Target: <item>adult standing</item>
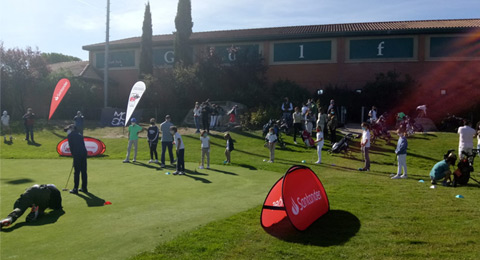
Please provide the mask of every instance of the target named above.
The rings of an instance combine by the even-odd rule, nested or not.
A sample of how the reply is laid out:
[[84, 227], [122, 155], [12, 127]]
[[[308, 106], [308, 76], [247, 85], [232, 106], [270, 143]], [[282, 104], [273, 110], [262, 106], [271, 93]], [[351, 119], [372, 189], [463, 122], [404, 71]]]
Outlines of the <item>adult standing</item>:
[[82, 135], [83, 135], [84, 123], [84, 117], [81, 112], [82, 111], [77, 111], [77, 113], [73, 120], [74, 122], [74, 124], [78, 132]]
[[[87, 185], [88, 182], [87, 177], [87, 152], [83, 136], [78, 131], [74, 125], [69, 125], [64, 129], [67, 133], [68, 143], [73, 157], [74, 177], [74, 188], [69, 192], [73, 194], [78, 194], [78, 191], [84, 192], [88, 192]], [[79, 185], [80, 177], [80, 172], [81, 174], [82, 184], [81, 189], [78, 189]]]
[[160, 130], [162, 134], [161, 141], [162, 145], [161, 162], [161, 167], [165, 167], [165, 154], [167, 147], [169, 153], [170, 163], [174, 165], [174, 157], [172, 149], [173, 149], [173, 136], [170, 131], [170, 127], [175, 126], [171, 123], [171, 119], [170, 115], [166, 115], [165, 120], [160, 126]]
[[34, 138], [34, 133], [33, 131], [34, 127], [34, 123], [35, 115], [32, 111], [32, 108], [28, 108], [26, 113], [23, 117], [25, 130], [26, 136], [25, 140], [29, 142], [35, 143]]
[[216, 104], [212, 104], [211, 109], [211, 113], [210, 128], [213, 129], [215, 128], [217, 120], [218, 113], [217, 109], [217, 105]]
[[330, 140], [332, 146], [336, 141], [336, 130], [338, 122], [334, 111], [332, 110], [330, 113], [329, 119], [327, 125], [328, 128], [330, 133]]
[[467, 120], [463, 120], [464, 126], [458, 128], [459, 140], [459, 148], [458, 150], [459, 154], [459, 158], [462, 158], [462, 152], [466, 152], [468, 154], [472, 154], [473, 144], [473, 139], [476, 134], [476, 131], [471, 127], [471, 123]]
[[13, 139], [11, 134], [11, 130], [9, 122], [10, 120], [10, 116], [9, 116], [7, 111], [3, 111], [3, 113], [1, 117], [2, 130], [4, 135], [4, 140], [6, 143], [7, 139], [7, 131], [10, 136], [10, 141], [11, 143]]
[[305, 115], [305, 128], [307, 132], [311, 135], [313, 130], [313, 127], [315, 123], [315, 119], [312, 112], [309, 110], [308, 109]]
[[[324, 133], [327, 125], [328, 120], [327, 119], [327, 115], [324, 113], [322, 108], [320, 106], [318, 109], [318, 116], [316, 124], [324, 130]], [[325, 132], [324, 135], [326, 136]]]
[[372, 124], [376, 123], [377, 119], [377, 108], [374, 106], [373, 105], [371, 109], [368, 114], [369, 118], [370, 117], [369, 121], [370, 119], [370, 124]]
[[293, 104], [290, 102], [288, 97], [286, 97], [285, 96], [284, 101], [281, 106], [282, 114], [282, 119], [286, 120], [286, 121], [290, 126], [291, 124], [291, 117], [293, 110]]
[[[150, 158], [149, 163], [158, 163], [158, 157], [157, 148], [159, 133], [159, 129], [156, 125], [156, 121], [154, 117], [150, 119], [150, 124], [151, 124], [147, 131], [147, 136], [150, 152]], [[155, 161], [154, 159], [153, 161], [154, 157], [155, 155]]]
[[336, 108], [335, 106], [335, 102], [333, 98], [331, 101], [330, 99], [330, 104], [327, 110], [327, 114], [330, 114], [333, 110], [335, 113]]
[[209, 133], [210, 127], [209, 121], [211, 112], [211, 108], [210, 105], [208, 101], [206, 101], [202, 104], [201, 108], [202, 108], [201, 112], [202, 120], [203, 130], [206, 130], [208, 134]]
[[129, 135], [128, 143], [126, 159], [122, 162], [127, 163], [129, 163], [130, 154], [132, 145], [134, 146], [134, 151], [133, 162], [136, 162], [137, 153], [138, 149], [138, 138], [139, 140], [138, 133], [139, 133], [144, 130], [137, 123], [136, 119], [132, 117], [131, 122], [131, 124], [128, 129], [128, 137]]
[[221, 127], [221, 123], [223, 116], [225, 113], [224, 109], [221, 107], [223, 106], [217, 105], [217, 114], [216, 127]]
[[299, 107], [295, 107], [295, 111], [292, 116], [293, 120], [293, 126], [294, 130], [293, 137], [294, 143], [297, 144], [296, 140], [297, 132], [301, 137], [302, 133], [302, 128], [303, 130], [302, 123], [303, 119], [300, 108]]
[[196, 129], [196, 133], [200, 133], [200, 122], [201, 110], [202, 110], [199, 104], [199, 102], [196, 102], [193, 110], [194, 118], [195, 125], [197, 130]]

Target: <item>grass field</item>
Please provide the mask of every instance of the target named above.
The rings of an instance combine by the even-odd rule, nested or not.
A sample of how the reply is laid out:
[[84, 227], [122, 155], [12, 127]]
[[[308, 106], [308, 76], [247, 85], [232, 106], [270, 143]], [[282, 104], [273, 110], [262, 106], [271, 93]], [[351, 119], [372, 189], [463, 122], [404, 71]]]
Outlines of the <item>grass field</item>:
[[[286, 150], [276, 150], [276, 164], [262, 162], [269, 155], [259, 132], [241, 132], [231, 134], [236, 141], [236, 149], [232, 155], [233, 165], [222, 166], [224, 141], [221, 135], [212, 135], [212, 170], [197, 170], [200, 153], [198, 136], [187, 131], [183, 138], [186, 144], [187, 176], [165, 175], [166, 170], [146, 164], [148, 151], [145, 139], [140, 140], [139, 164], [122, 164], [126, 147], [126, 139], [122, 137], [122, 129], [99, 128], [87, 130], [85, 135], [101, 138], [107, 145], [106, 157], [89, 159], [89, 189], [93, 196], [76, 196], [63, 192], [65, 215], [48, 215], [38, 222], [30, 225], [25, 223], [23, 216], [13, 225], [1, 233], [1, 259], [130, 259], [340, 259], [480, 259], [480, 188], [472, 183], [466, 187], [429, 189], [428, 173], [433, 164], [441, 159], [446, 150], [457, 146], [458, 135], [442, 133], [419, 134], [409, 139], [408, 162], [409, 180], [391, 180], [388, 175], [395, 171], [393, 146], [380, 141], [372, 150], [372, 171], [365, 173], [356, 171], [362, 164], [356, 140], [352, 157], [332, 156], [324, 152], [322, 165], [314, 165], [315, 151], [292, 143], [291, 137], [285, 137], [289, 144]], [[283, 230], [263, 230], [259, 223], [261, 204], [272, 185], [291, 165], [300, 164], [303, 159], [319, 175], [329, 196], [331, 211], [302, 234], [287, 227]], [[58, 157], [54, 147], [63, 137], [63, 132], [54, 128], [36, 134], [37, 146], [27, 145], [18, 134], [12, 145], [0, 144], [1, 154], [1, 217], [9, 213], [13, 203], [25, 188], [35, 183], [53, 183], [63, 189], [71, 166], [71, 159]], [[111, 201], [113, 205], [101, 206], [105, 200]], [[455, 199], [456, 194], [464, 195], [465, 199]]]

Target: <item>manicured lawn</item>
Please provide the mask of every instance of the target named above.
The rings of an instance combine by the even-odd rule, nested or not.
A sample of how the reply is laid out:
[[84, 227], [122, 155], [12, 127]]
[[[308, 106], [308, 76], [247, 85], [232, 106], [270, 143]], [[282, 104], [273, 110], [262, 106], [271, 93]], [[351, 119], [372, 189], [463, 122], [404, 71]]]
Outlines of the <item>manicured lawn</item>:
[[[284, 137], [288, 144], [286, 150], [277, 150], [275, 164], [264, 163], [269, 153], [259, 132], [241, 132], [232, 134], [237, 144], [232, 156], [233, 165], [221, 166], [225, 142], [220, 134], [211, 136], [213, 170], [197, 170], [200, 154], [200, 143], [196, 134], [183, 135], [186, 146], [187, 176], [164, 175], [166, 171], [147, 164], [122, 164], [126, 147], [126, 138], [121, 138], [123, 129], [97, 128], [87, 130], [86, 135], [102, 139], [107, 145], [106, 157], [89, 159], [89, 190], [96, 196], [83, 198], [63, 192], [65, 213], [61, 216], [48, 216], [34, 225], [26, 225], [23, 217], [1, 234], [1, 259], [24, 259], [32, 257], [43, 259], [183, 259], [390, 259], [479, 259], [480, 253], [480, 188], [472, 183], [467, 187], [429, 189], [428, 173], [433, 164], [441, 159], [446, 150], [457, 147], [458, 135], [438, 133], [410, 137], [407, 161], [410, 178], [406, 180], [391, 180], [388, 175], [395, 171], [394, 146], [379, 141], [372, 151], [372, 172], [360, 173], [356, 169], [362, 166], [357, 142], [353, 144], [353, 156], [329, 155], [324, 151], [322, 165], [314, 165], [315, 151], [292, 143], [291, 137]], [[260, 225], [260, 206], [272, 185], [291, 165], [300, 164], [303, 159], [318, 174], [327, 191], [332, 211], [303, 233], [293, 231], [286, 225], [285, 229], [264, 231]], [[8, 214], [14, 201], [25, 188], [35, 183], [53, 183], [63, 189], [71, 166], [71, 159], [58, 157], [54, 148], [64, 134], [60, 129], [54, 129], [37, 133], [36, 140], [42, 146], [31, 146], [17, 139], [12, 145], [1, 144], [1, 216]], [[148, 158], [148, 149], [145, 139], [141, 139], [138, 159], [145, 163]], [[97, 206], [104, 200], [112, 201], [112, 206]], [[465, 199], [455, 199], [456, 194], [462, 194]]]

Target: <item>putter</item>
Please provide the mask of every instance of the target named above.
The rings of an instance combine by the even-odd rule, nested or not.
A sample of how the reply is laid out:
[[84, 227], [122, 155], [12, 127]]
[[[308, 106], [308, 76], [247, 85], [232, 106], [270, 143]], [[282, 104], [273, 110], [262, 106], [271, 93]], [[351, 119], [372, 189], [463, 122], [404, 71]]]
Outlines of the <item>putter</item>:
[[68, 178], [65, 186], [62, 190], [63, 191], [68, 191], [67, 187], [68, 185], [69, 180], [74, 168], [73, 164]]

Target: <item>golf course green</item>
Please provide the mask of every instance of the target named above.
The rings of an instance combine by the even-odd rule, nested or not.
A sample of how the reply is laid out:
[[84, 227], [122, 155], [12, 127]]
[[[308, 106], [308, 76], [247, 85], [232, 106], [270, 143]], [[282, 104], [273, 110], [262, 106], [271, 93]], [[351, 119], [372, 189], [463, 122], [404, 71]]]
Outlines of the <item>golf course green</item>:
[[[390, 176], [395, 170], [394, 144], [388, 145], [379, 140], [371, 152], [372, 169], [369, 173], [356, 171], [362, 164], [358, 141], [352, 143], [352, 156], [328, 155], [326, 144], [321, 165], [314, 165], [316, 151], [293, 143], [291, 137], [284, 137], [288, 148], [276, 151], [276, 161], [272, 164], [263, 162], [269, 155], [260, 132], [236, 132], [231, 135], [236, 142], [231, 165], [222, 165], [225, 142], [221, 133], [212, 133], [212, 170], [199, 170], [200, 142], [197, 135], [183, 129], [186, 152], [186, 176], [166, 175], [175, 169], [171, 166], [164, 169], [154, 164], [148, 164], [148, 148], [145, 139], [140, 139], [138, 163], [122, 164], [127, 144], [121, 129], [97, 128], [85, 130], [86, 135], [101, 139], [107, 146], [105, 157], [88, 159], [89, 194], [74, 195], [62, 190], [64, 213], [50, 212], [36, 222], [26, 224], [24, 215], [0, 233], [1, 259], [284, 259], [480, 259], [480, 188], [473, 180], [465, 187], [452, 188], [439, 186], [431, 190], [428, 174], [432, 165], [441, 160], [446, 150], [457, 147], [458, 138], [457, 134], [443, 133], [416, 134], [410, 138], [407, 160], [409, 179], [391, 181]], [[0, 177], [1, 217], [5, 217], [12, 209], [13, 203], [26, 188], [36, 183], [53, 183], [60, 189], [65, 187], [73, 160], [57, 156], [55, 145], [66, 136], [60, 129], [48, 129], [36, 133], [37, 146], [29, 145], [21, 139], [20, 132], [12, 144], [1, 143]], [[332, 210], [305, 232], [291, 231], [287, 233], [265, 231], [259, 223], [261, 204], [273, 184], [294, 164], [303, 162], [315, 171], [325, 186]], [[477, 160], [475, 176], [478, 180], [480, 165]], [[73, 182], [71, 177], [67, 187], [72, 188]], [[464, 199], [455, 198], [460, 193]], [[103, 205], [108, 200], [112, 205]]]

